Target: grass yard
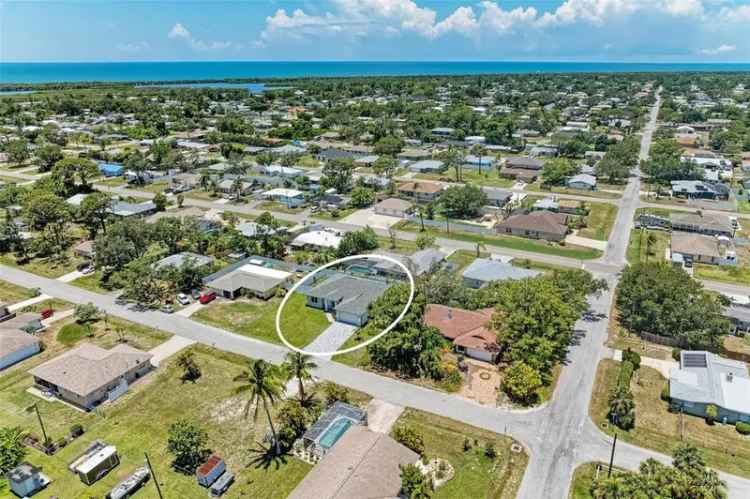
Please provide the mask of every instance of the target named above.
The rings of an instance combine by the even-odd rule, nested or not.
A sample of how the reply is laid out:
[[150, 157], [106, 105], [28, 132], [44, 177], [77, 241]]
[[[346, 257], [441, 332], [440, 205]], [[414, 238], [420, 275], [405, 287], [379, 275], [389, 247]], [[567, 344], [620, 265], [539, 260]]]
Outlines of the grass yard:
[[746, 285], [750, 282], [750, 266], [741, 264], [736, 266], [723, 266], [703, 264], [694, 264], [694, 278], [699, 279], [724, 282], [733, 284]]
[[621, 193], [608, 192], [600, 190], [593, 190], [595, 191], [586, 190], [572, 189], [564, 187], [556, 186], [550, 188], [542, 187], [540, 182], [535, 182], [527, 185], [524, 190], [534, 192], [574, 195], [591, 197], [595, 198], [612, 199], [616, 199], [621, 198]]
[[[455, 250], [446, 260], [456, 266], [456, 273], [462, 273], [477, 257], [476, 251], [464, 250]], [[480, 252], [479, 258], [487, 258], [491, 255], [486, 252]]]
[[[732, 425], [708, 424], [702, 418], [670, 412], [668, 403], [660, 400], [660, 394], [667, 381], [659, 372], [643, 365], [634, 375], [631, 385], [636, 407], [636, 427], [628, 432], [617, 429], [618, 437], [633, 444], [669, 454], [682, 441], [692, 444], [698, 447], [709, 466], [743, 477], [750, 477], [750, 439], [740, 435]], [[600, 362], [590, 407], [590, 415], [594, 422], [607, 433], [614, 434], [614, 428], [610, 425], [602, 426], [607, 420], [609, 390], [615, 385], [620, 363], [613, 360], [605, 359]]]
[[[463, 182], [482, 186], [506, 188], [511, 187], [515, 182], [515, 180], [499, 177], [496, 169], [483, 170], [481, 174], [478, 171], [469, 169], [462, 169], [462, 176]], [[441, 173], [420, 173], [415, 175], [415, 179], [425, 180], [455, 182], [455, 171], [452, 169]]]
[[27, 264], [18, 264], [15, 257], [12, 253], [7, 253], [0, 255], [0, 264], [2, 264], [10, 266], [45, 277], [52, 278], [57, 278], [76, 270], [77, 265], [85, 261], [81, 258], [73, 255], [71, 251], [67, 251], [64, 259], [58, 260], [35, 258], [31, 259]]
[[[516, 497], [528, 460], [525, 452], [517, 453], [511, 452], [511, 445], [515, 442], [509, 437], [467, 425], [450, 419], [411, 409], [407, 409], [395, 424], [413, 427], [423, 436], [426, 456], [446, 459], [455, 469], [455, 476], [431, 495], [436, 499], [464, 497], [479, 498], [509, 499]], [[486, 444], [492, 442], [498, 455], [494, 460], [484, 454]], [[464, 452], [464, 439], [470, 439], [473, 448]]]
[[[480, 234], [453, 231], [448, 233], [442, 229], [426, 228], [426, 232], [437, 237], [459, 240], [469, 242], [518, 250], [585, 260], [598, 258], [602, 255], [601, 251], [594, 249], [581, 247], [573, 245], [565, 245], [511, 236], [488, 236]], [[412, 222], [402, 221], [395, 225], [394, 229], [412, 232], [420, 232], [420, 227]]]
[[[665, 259], [666, 255], [666, 249], [669, 247], [671, 239], [669, 232], [657, 230], [639, 229], [632, 229], [626, 254], [626, 259], [630, 264], [634, 264], [640, 261], [661, 261]], [[649, 247], [648, 240], [648, 236], [653, 236], [653, 242]]]
[[102, 274], [100, 270], [96, 270], [96, 271], [90, 274], [81, 277], [70, 282], [70, 284], [93, 292], [106, 294], [111, 291], [101, 286], [101, 280]]
[[185, 198], [191, 198], [200, 200], [211, 201], [216, 201], [222, 198], [220, 194], [214, 195], [212, 191], [205, 191], [199, 188], [196, 188], [185, 193]]
[[[72, 423], [81, 423], [87, 433], [53, 456], [46, 456], [31, 449], [26, 459], [39, 466], [54, 482], [37, 497], [101, 497], [143, 462], [143, 451], [148, 453], [165, 497], [202, 497], [206, 491], [197, 484], [194, 475], [184, 475], [171, 470], [172, 457], [166, 450], [167, 431], [170, 424], [182, 418], [195, 422], [208, 432], [210, 449], [223, 457], [237, 478], [226, 497], [284, 498], [295, 488], [311, 467], [288, 455], [270, 462], [254, 451], [266, 430], [265, 418], [244, 417], [245, 397], [235, 395], [233, 378], [243, 371], [247, 358], [216, 352], [200, 346], [192, 348], [203, 375], [196, 383], [183, 383], [180, 379], [181, 370], [171, 361], [142, 381], [131, 386], [129, 393], [114, 403], [103, 407], [102, 414], [83, 413], [56, 402], [38, 402], [50, 434], [57, 438], [66, 433]], [[39, 399], [25, 392], [32, 379], [23, 371], [17, 370], [0, 378], [1, 398], [0, 414], [5, 422], [38, 432], [36, 416], [24, 409]], [[91, 487], [84, 486], [76, 476], [67, 470], [67, 465], [95, 438], [117, 446], [121, 464]], [[157, 497], [153, 483], [149, 482], [137, 497]]]
[[[578, 466], [574, 471], [569, 494], [569, 499], [594, 499], [591, 490], [594, 480], [597, 476], [597, 468], [601, 466], [599, 477], [606, 476], [608, 469], [608, 463], [600, 463], [590, 462]], [[619, 468], [613, 467], [612, 474], [615, 475], [622, 473], [627, 473], [627, 471]]]
[[[277, 309], [282, 300], [278, 298], [273, 298], [267, 302], [255, 299], [211, 304], [200, 309], [192, 318], [208, 324], [240, 334], [273, 343], [282, 344], [281, 340], [277, 337], [275, 326], [275, 318]], [[283, 312], [281, 323], [286, 338], [291, 344], [301, 347], [307, 345], [330, 325], [324, 312], [305, 306], [306, 298], [300, 294], [296, 294], [288, 300]]]
[[350, 208], [341, 209], [334, 211], [337, 215], [335, 217], [333, 211], [320, 211], [311, 215], [311, 218], [314, 218], [326, 220], [339, 220], [345, 218], [353, 213], [360, 208], [348, 207]]
[[405, 254], [411, 254], [419, 250], [418, 249], [415, 241], [401, 239], [395, 238], [395, 247], [392, 247], [392, 242], [389, 236], [377, 236], [379, 247], [379, 249], [394, 253]]
[[586, 218], [587, 227], [578, 232], [578, 236], [605, 241], [608, 239], [617, 215], [617, 206], [609, 203], [588, 203], [590, 211]]
[[154, 193], [154, 194], [162, 192], [171, 185], [169, 181], [158, 181], [139, 187], [138, 190]]
[[0, 281], [0, 304], [11, 304], [23, 301], [33, 297], [33, 294], [31, 290], [5, 281]]
[[119, 186], [124, 185], [128, 182], [122, 177], [111, 177], [104, 180], [97, 181], [96, 184], [101, 185], [112, 187], [116, 187]]
[[64, 310], [72, 309], [74, 306], [73, 304], [64, 300], [56, 298], [51, 298], [25, 307], [18, 312], [24, 313], [31, 312], [40, 313], [42, 310], [51, 309], [57, 313]]

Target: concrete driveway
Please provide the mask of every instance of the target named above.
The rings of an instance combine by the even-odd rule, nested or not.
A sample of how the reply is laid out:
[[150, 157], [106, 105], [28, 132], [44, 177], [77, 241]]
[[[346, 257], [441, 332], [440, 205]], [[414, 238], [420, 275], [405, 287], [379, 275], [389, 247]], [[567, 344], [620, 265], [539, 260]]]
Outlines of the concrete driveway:
[[305, 347], [306, 350], [313, 352], [326, 352], [338, 350], [357, 329], [357, 326], [341, 323], [343, 322], [333, 322], [326, 330], [321, 333], [318, 337]]
[[374, 228], [387, 229], [399, 222], [404, 218], [387, 216], [376, 214], [372, 207], [354, 212], [341, 221], [348, 224], [363, 226], [369, 226]]

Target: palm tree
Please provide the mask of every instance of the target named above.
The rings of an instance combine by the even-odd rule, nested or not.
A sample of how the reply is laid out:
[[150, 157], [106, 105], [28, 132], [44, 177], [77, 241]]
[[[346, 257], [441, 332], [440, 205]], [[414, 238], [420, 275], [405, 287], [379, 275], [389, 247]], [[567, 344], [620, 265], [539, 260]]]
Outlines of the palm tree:
[[231, 190], [235, 196], [235, 202], [240, 203], [241, 197], [243, 190], [243, 182], [241, 177], [237, 176], [234, 180], [231, 186]]
[[211, 183], [211, 176], [209, 172], [207, 171], [203, 171], [200, 176], [199, 181], [200, 187], [205, 191], [207, 191]]
[[482, 243], [480, 242], [476, 244], [476, 257], [479, 258], [480, 256], [480, 250], [486, 250], [486, 246]]
[[255, 404], [253, 416], [257, 420], [258, 410], [262, 402], [272, 434], [275, 452], [280, 455], [280, 448], [279, 443], [269, 408], [269, 403], [272, 407], [283, 395], [285, 388], [279, 375], [279, 371], [277, 367], [261, 359], [249, 360], [249, 371], [244, 372], [234, 379], [244, 383], [235, 389], [235, 393], [249, 392], [250, 396], [245, 407], [245, 416], [249, 413], [250, 407]]
[[479, 161], [478, 168], [478, 172], [481, 176], [482, 170], [482, 162], [485, 151], [484, 147], [480, 144], [475, 144], [471, 149], [471, 153], [477, 157], [478, 157]]
[[287, 375], [287, 381], [296, 378], [298, 381], [300, 402], [304, 403], [306, 399], [304, 388], [304, 381], [312, 380], [311, 370], [316, 368], [317, 364], [311, 360], [311, 356], [297, 352], [290, 352], [286, 355], [284, 364], [282, 366]]

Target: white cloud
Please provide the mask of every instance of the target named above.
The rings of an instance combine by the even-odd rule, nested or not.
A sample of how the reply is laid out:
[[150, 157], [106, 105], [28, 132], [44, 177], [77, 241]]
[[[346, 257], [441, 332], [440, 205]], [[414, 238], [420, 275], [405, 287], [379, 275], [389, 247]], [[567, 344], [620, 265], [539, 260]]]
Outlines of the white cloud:
[[116, 48], [120, 51], [130, 53], [137, 53], [141, 52], [150, 48], [150, 44], [144, 40], [139, 42], [127, 43], [121, 43], [116, 45]]
[[706, 55], [717, 55], [736, 51], [737, 49], [736, 45], [730, 45], [724, 44], [714, 48], [705, 48], [700, 50], [699, 53]]
[[472, 37], [477, 35], [480, 27], [479, 23], [472, 8], [470, 7], [459, 7], [449, 16], [442, 21], [436, 24], [433, 30], [433, 36], [439, 36], [445, 33], [454, 32], [461, 34], [468, 37]]
[[227, 49], [234, 44], [230, 41], [205, 41], [195, 38], [189, 30], [181, 23], [177, 22], [168, 33], [168, 38], [176, 40], [185, 40], [191, 48], [198, 51], [219, 50]]

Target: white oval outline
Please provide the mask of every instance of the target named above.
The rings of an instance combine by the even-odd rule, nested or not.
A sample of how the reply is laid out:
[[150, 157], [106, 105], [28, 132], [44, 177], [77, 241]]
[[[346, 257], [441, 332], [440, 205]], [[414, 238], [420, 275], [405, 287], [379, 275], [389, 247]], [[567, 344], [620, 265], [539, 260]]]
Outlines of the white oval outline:
[[[409, 309], [413, 301], [415, 292], [415, 283], [413, 275], [407, 267], [401, 262], [389, 256], [374, 254], [359, 254], [345, 257], [335, 260], [320, 267], [305, 276], [292, 287], [285, 295], [277, 311], [275, 320], [276, 332], [278, 336], [287, 347], [292, 350], [299, 353], [319, 357], [330, 357], [335, 355], [349, 353], [365, 347], [379, 339], [392, 330], [403, 318]], [[308, 351], [290, 344], [284, 336], [281, 330], [280, 323], [281, 314], [288, 300], [299, 287], [304, 282], [319, 272], [325, 269], [343, 262], [354, 260], [359, 260], [369, 258], [386, 260], [395, 264], [405, 271], [409, 279], [410, 287], [410, 293], [408, 301], [400, 315], [387, 327], [380, 333], [358, 345], [344, 349], [337, 350], [332, 352], [314, 352]]]

